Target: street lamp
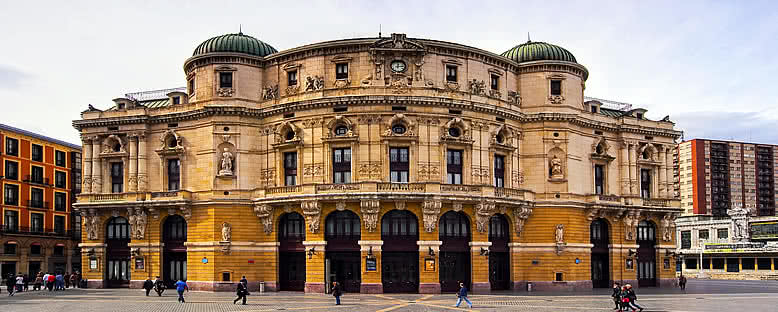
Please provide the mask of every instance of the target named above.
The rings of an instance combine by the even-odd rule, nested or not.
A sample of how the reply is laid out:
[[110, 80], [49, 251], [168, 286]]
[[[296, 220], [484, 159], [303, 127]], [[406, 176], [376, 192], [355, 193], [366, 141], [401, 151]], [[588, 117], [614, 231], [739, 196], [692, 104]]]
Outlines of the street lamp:
[[698, 266], [699, 268], [699, 272], [698, 276], [700, 279], [703, 275], [703, 254], [705, 239], [699, 239], [700, 257], [700, 261]]

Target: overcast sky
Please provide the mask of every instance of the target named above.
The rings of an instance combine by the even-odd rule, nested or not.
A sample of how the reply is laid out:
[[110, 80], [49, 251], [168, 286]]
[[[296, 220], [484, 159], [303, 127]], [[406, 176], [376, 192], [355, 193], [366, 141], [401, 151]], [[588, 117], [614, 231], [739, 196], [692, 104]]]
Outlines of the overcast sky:
[[621, 1], [609, 2], [587, 1], [316, 1], [209, 1], [167, 2], [157, 1], [50, 1], [0, 1], [0, 122], [79, 144], [79, 135], [70, 124], [90, 104], [102, 109], [112, 106], [112, 99], [130, 92], [185, 86], [183, 64], [200, 42], [217, 35], [236, 32], [241, 23], [244, 32], [283, 50], [310, 43], [345, 38], [377, 36], [380, 23], [385, 37], [394, 31], [416, 37], [456, 42], [499, 53], [527, 40], [528, 31], [533, 41], [546, 41], [569, 49], [590, 72], [585, 95], [626, 102], [649, 109], [648, 118], [659, 119], [668, 114], [687, 138], [731, 139], [778, 144], [778, 102], [775, 90], [778, 71], [778, 1]]

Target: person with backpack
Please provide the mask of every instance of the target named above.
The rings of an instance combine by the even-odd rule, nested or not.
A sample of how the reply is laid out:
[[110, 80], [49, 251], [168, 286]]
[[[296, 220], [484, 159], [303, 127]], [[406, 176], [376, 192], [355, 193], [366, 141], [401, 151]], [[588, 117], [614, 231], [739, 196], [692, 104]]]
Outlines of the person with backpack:
[[333, 286], [332, 293], [333, 295], [336, 299], [336, 305], [341, 305], [340, 300], [340, 298], [342, 294], [340, 286], [337, 282], [333, 282]]
[[460, 282], [460, 289], [457, 294], [458, 298], [455, 307], [459, 307], [459, 306], [463, 300], [468, 304], [469, 308], [472, 308], [472, 304], [467, 297], [467, 291], [468, 291], [464, 284], [465, 283]]
[[628, 305], [634, 312], [636, 308], [637, 309], [642, 312], [644, 308], [637, 304], [636, 301], [636, 295], [630, 284], [625, 284], [626, 290], [626, 295], [629, 300], [628, 301]]
[[236, 302], [242, 299], [242, 305], [246, 305], [247, 296], [249, 293], [246, 285], [247, 283], [240, 282], [237, 284], [236, 295], [237, 293], [237, 298], [233, 300], [233, 304], [234, 304], [238, 303]]

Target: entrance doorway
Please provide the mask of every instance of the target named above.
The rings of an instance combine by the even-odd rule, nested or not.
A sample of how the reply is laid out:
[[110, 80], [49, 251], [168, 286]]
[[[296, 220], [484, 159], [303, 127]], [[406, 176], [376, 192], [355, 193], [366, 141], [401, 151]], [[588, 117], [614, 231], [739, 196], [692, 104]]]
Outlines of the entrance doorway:
[[187, 252], [184, 244], [187, 239], [187, 224], [185, 219], [178, 215], [169, 215], [166, 219], [163, 225], [163, 238], [164, 246], [163, 259], [164, 263], [163, 270], [163, 281], [168, 288], [172, 288], [175, 283], [179, 280], [187, 280]]
[[491, 290], [505, 290], [510, 289], [510, 261], [508, 244], [509, 242], [509, 228], [507, 218], [501, 214], [495, 214], [490, 218], [489, 231], [489, 240], [492, 244], [489, 250], [489, 278]]
[[280, 290], [285, 291], [303, 291], [305, 287], [306, 275], [305, 249], [302, 243], [305, 239], [305, 223], [304, 219], [299, 213], [291, 212], [281, 216], [279, 224], [278, 239], [280, 243], [279, 250], [280, 254], [279, 259], [279, 282]]
[[128, 288], [131, 277], [130, 256], [130, 249], [127, 244], [130, 242], [129, 225], [126, 218], [122, 217], [114, 217], [108, 222], [106, 230], [106, 249], [107, 257], [105, 275], [106, 283], [106, 287], [111, 288]]
[[328, 288], [333, 280], [337, 282], [342, 286], [343, 291], [356, 293], [360, 292], [361, 280], [361, 258], [360, 247], [358, 242], [361, 237], [361, 227], [358, 215], [348, 210], [331, 212], [325, 220], [325, 239], [327, 242], [325, 249], [325, 272], [327, 275]]
[[30, 263], [29, 261], [28, 272], [28, 277], [29, 277], [34, 280], [34, 276], [35, 278], [40, 271], [41, 273], [41, 262], [39, 261], [31, 261]]
[[381, 255], [383, 292], [388, 293], [418, 293], [419, 281], [419, 249], [417, 242], [419, 237], [418, 230], [418, 220], [414, 214], [406, 210], [393, 210], [383, 215], [381, 226], [383, 246]]
[[459, 288], [459, 283], [462, 281], [469, 290], [471, 287], [471, 255], [469, 243], [471, 238], [470, 227], [470, 222], [466, 215], [462, 212], [449, 211], [441, 216], [439, 224], [439, 240], [443, 241], [440, 248], [439, 263], [439, 278], [442, 292], [456, 292]]
[[641, 287], [652, 287], [656, 286], [656, 251], [655, 247], [656, 243], [656, 227], [653, 222], [644, 220], [639, 222], [637, 230], [637, 239], [638, 243], [637, 260], [638, 286]]
[[15, 277], [16, 276], [18, 272], [16, 270], [16, 262], [3, 262], [0, 266], [0, 274], [2, 274], [2, 276], [0, 276], [0, 280], [4, 280], [4, 279], [8, 278], [9, 274], [14, 276]]
[[591, 249], [591, 277], [593, 288], [606, 288], [610, 287], [609, 262], [609, 230], [607, 221], [599, 217], [590, 224], [590, 241], [593, 246]]

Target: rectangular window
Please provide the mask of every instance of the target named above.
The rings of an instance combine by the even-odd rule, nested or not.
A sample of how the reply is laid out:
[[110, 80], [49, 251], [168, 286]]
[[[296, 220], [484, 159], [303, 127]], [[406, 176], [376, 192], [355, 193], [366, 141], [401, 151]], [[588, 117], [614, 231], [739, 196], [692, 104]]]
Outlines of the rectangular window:
[[562, 91], [561, 80], [551, 80], [550, 83], [550, 89], [551, 95], [556, 96], [562, 95]]
[[54, 246], [53, 251], [53, 255], [56, 256], [63, 256], [64, 254], [64, 247], [62, 246]]
[[640, 170], [641, 176], [641, 181], [640, 185], [641, 189], [641, 197], [647, 199], [651, 198], [651, 170], [649, 169], [642, 169]]
[[462, 156], [462, 150], [447, 150], [447, 184], [462, 184], [462, 165], [463, 161]]
[[43, 184], [44, 182], [44, 169], [43, 167], [35, 166], [31, 166], [31, 175], [30, 182], [33, 183]]
[[389, 154], [390, 158], [390, 181], [397, 183], [407, 183], [409, 180], [409, 148], [390, 148]]
[[67, 198], [66, 193], [57, 192], [56, 191], [54, 195], [55, 203], [55, 210], [58, 211], [63, 211], [63, 212], [67, 210], [66, 205], [67, 207]]
[[728, 229], [724, 228], [725, 229], [717, 229], [717, 235], [718, 239], [727, 239], [728, 237]]
[[[65, 216], [58, 215], [54, 215], [54, 229], [55, 233], [59, 234], [63, 234], [65, 231]], [[56, 246], [55, 248], [55, 255], [56, 253]]]
[[490, 80], [490, 86], [492, 90], [498, 90], [499, 88], [499, 76], [497, 75], [491, 75]]
[[44, 214], [38, 213], [32, 213], [31, 216], [30, 223], [30, 227], [32, 232], [43, 232], [44, 228]]
[[339, 148], [333, 150], [333, 182], [337, 184], [351, 183], [351, 148]]
[[174, 105], [180, 104], [180, 97], [176, 96], [174, 97], [172, 97], [173, 106]]
[[505, 187], [504, 183], [505, 169], [505, 156], [501, 155], [495, 155], [494, 162], [494, 179], [495, 187], [501, 187], [499, 188]]
[[188, 82], [188, 93], [190, 96], [194, 94], [195, 90], [195, 78], [191, 78]]
[[297, 152], [285, 152], [284, 155], [284, 166], [285, 186], [292, 186], [297, 185], [296, 181], [297, 175]]
[[124, 181], [123, 174], [123, 163], [111, 163], [111, 180], [112, 190], [111, 188], [112, 193], [123, 193], [123, 185]]
[[30, 246], [30, 254], [33, 255], [41, 255], [41, 245], [37, 244], [34, 244]]
[[592, 105], [590, 106], [591, 110], [592, 113], [596, 113], [598, 112], [597, 107], [596, 105]]
[[219, 87], [222, 88], [232, 88], [233, 86], [233, 77], [232, 72], [220, 72], [219, 75]]
[[6, 210], [4, 216], [4, 229], [8, 231], [18, 231], [18, 212], [16, 211], [10, 210]]
[[67, 188], [67, 174], [64, 172], [59, 171], [55, 171], [55, 187], [60, 188]]
[[48, 207], [44, 207], [43, 196], [43, 189], [37, 188], [30, 188], [30, 196], [29, 207], [38, 208], [46, 208]]
[[684, 249], [690, 249], [691, 247], [691, 231], [681, 231], [681, 248]]
[[3, 249], [3, 253], [7, 255], [14, 255], [17, 253], [16, 246], [17, 246], [16, 244], [6, 243], [5, 242]]
[[457, 82], [457, 67], [452, 65], [446, 65], [446, 81], [449, 82]]
[[4, 177], [5, 179], [18, 180], [18, 164], [19, 163], [7, 160], [5, 162], [5, 170]]
[[31, 144], [31, 157], [32, 161], [43, 162], [43, 146], [35, 144]]
[[703, 230], [699, 230], [699, 231], [698, 235], [699, 239], [703, 239], [705, 240], [709, 239], [709, 230], [705, 229]]
[[176, 191], [180, 189], [180, 159], [169, 159], [168, 162], [167, 171], [168, 187], [168, 191]]
[[298, 81], [297, 76], [297, 70], [287, 71], [288, 85], [291, 86], [297, 85]]
[[595, 181], [595, 194], [604, 194], [604, 165], [595, 165], [594, 169]]
[[6, 184], [4, 190], [4, 201], [6, 205], [9, 205], [18, 206], [19, 194], [19, 187], [18, 185]]
[[62, 151], [55, 151], [55, 165], [61, 167], [66, 167], [67, 160], [66, 159], [66, 153]]
[[14, 156], [18, 156], [18, 139], [6, 138], [6, 154], [9, 155]]
[[336, 79], [347, 79], [348, 77], [348, 63], [337, 63], [336, 66]]

